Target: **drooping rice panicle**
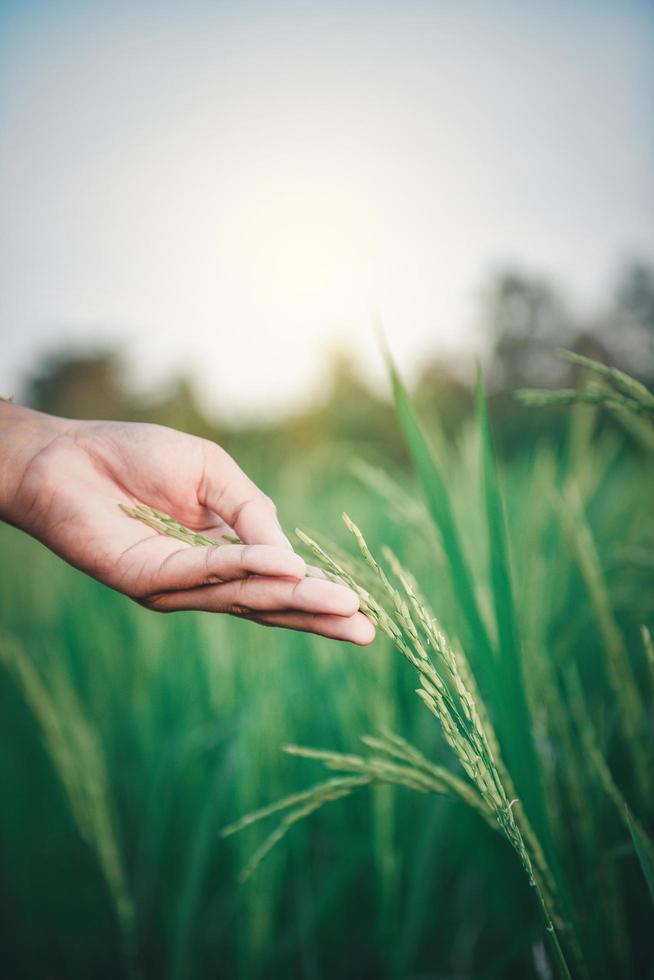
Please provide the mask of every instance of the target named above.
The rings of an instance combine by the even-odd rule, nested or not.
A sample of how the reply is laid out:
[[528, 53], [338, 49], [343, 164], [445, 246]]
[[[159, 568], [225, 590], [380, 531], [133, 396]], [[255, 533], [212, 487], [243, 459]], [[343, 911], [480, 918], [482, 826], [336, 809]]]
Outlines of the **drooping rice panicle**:
[[589, 385], [582, 389], [559, 389], [555, 390], [523, 388], [516, 391], [516, 397], [525, 405], [532, 407], [569, 406], [576, 404], [602, 406], [613, 409], [624, 410], [638, 414], [649, 414], [649, 410], [640, 405], [632, 399], [627, 398], [598, 385]]
[[559, 353], [561, 357], [606, 379], [624, 396], [631, 399], [649, 411], [654, 412], [654, 394], [644, 385], [636, 379], [622, 371], [596, 360], [572, 351], [564, 349], [560, 349]]
[[363, 780], [359, 777], [347, 777], [349, 778], [330, 779], [309, 789], [286, 797], [248, 814], [231, 824], [221, 829], [220, 833], [221, 837], [228, 837], [246, 828], [255, 823], [283, 810], [302, 806], [313, 799], [322, 792], [330, 793], [331, 791], [349, 787], [355, 788], [360, 785], [364, 785], [370, 780]]
[[625, 412], [647, 417], [654, 417], [654, 394], [644, 385], [624, 372], [595, 360], [568, 350], [561, 350], [560, 355], [570, 362], [599, 377], [603, 383], [589, 382], [578, 389], [563, 389], [555, 390], [524, 388], [516, 391], [516, 397], [525, 404], [534, 407], [580, 404], [600, 405], [618, 412]]
[[327, 769], [369, 775], [372, 781], [395, 783], [422, 792], [432, 791], [437, 792], [445, 792], [442, 782], [432, 776], [408, 766], [401, 766], [379, 757], [366, 757], [292, 745], [283, 746], [283, 750], [289, 754], [322, 762]]
[[422, 770], [443, 786], [446, 791], [451, 791], [454, 795], [459, 796], [469, 805], [477, 809], [487, 818], [489, 810], [472, 785], [461, 779], [445, 767], [432, 763], [416, 748], [399, 736], [386, 731], [380, 736], [363, 735], [362, 740], [365, 745], [376, 751], [385, 753], [394, 758], [404, 761], [418, 770]]
[[234, 544], [241, 543], [240, 538], [233, 535], [222, 535], [220, 539], [213, 539], [201, 534], [186, 527], [170, 516], [145, 504], [138, 504], [132, 508], [119, 504], [120, 509], [127, 515], [140, 521], [159, 533], [176, 539], [193, 546], [209, 546], [214, 547], [229, 543]]
[[446, 740], [507, 839], [515, 849], [536, 893], [552, 943], [555, 958], [563, 976], [570, 976], [555, 930], [554, 922], [560, 922], [560, 917], [554, 908], [550, 888], [553, 876], [541, 870], [547, 867], [542, 849], [533, 832], [528, 835], [531, 841], [531, 854], [512, 810], [518, 800], [508, 795], [473, 697], [464, 684], [452, 649], [433, 616], [419, 599], [413, 584], [400, 567], [396, 569], [405, 594], [400, 594], [372, 554], [357, 526], [345, 514], [344, 521], [354, 535], [364, 560], [376, 574], [382, 590], [393, 605], [395, 613], [390, 613], [380, 600], [360, 589], [349, 571], [336, 564], [322, 548], [305, 535], [300, 536], [316, 558], [359, 593], [362, 607], [417, 671], [422, 686], [416, 692], [439, 722]]
[[256, 850], [248, 863], [239, 876], [240, 882], [245, 882], [254, 872], [274, 846], [287, 834], [294, 824], [307, 817], [329, 802], [333, 802], [350, 795], [353, 791], [371, 782], [365, 777], [353, 778], [349, 781], [341, 780], [342, 786], [333, 786], [327, 790], [323, 788], [312, 796], [308, 797], [305, 803], [287, 813], [276, 827]]

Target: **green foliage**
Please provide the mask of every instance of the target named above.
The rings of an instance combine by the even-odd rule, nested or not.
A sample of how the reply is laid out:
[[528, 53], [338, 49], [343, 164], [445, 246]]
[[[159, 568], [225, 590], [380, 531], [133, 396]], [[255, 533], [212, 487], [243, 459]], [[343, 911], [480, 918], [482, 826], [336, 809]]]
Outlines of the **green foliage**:
[[473, 579], [460, 538], [445, 480], [429, 442], [414, 413], [408, 395], [390, 355], [387, 352], [387, 363], [392, 383], [398, 421], [403, 432], [410, 456], [422, 488], [428, 511], [441, 539], [443, 551], [447, 560], [454, 592], [460, 605], [463, 618], [470, 635], [474, 670], [479, 674], [482, 683], [494, 693], [496, 685], [493, 668], [494, 657], [489, 636], [478, 605]]
[[44, 664], [45, 677], [41, 677], [33, 664], [13, 640], [0, 636], [0, 661], [14, 676], [40, 727], [44, 743], [67, 795], [73, 816], [84, 840], [96, 853], [99, 865], [114, 903], [117, 916], [128, 952], [133, 928], [133, 904], [129, 896], [123, 859], [115, 830], [115, 822], [105, 757], [95, 730], [88, 720], [70, 681], [57, 661]]
[[[0, 930], [7, 975], [186, 977], [379, 977], [385, 980], [434, 975], [535, 980], [548, 970], [541, 938], [558, 935], [572, 975], [609, 980], [652, 976], [651, 909], [646, 900], [654, 811], [651, 777], [654, 660], [649, 629], [654, 619], [653, 458], [631, 452], [618, 431], [596, 430], [593, 407], [576, 405], [566, 447], [545, 440], [498, 469], [483, 395], [478, 395], [478, 422], [434, 453], [397, 376], [398, 414], [420, 484], [363, 467], [363, 485], [348, 475], [339, 453], [269, 473], [266, 487], [301, 526], [319, 526], [334, 545], [310, 544], [332, 573], [350, 580], [385, 634], [369, 652], [200, 613], [160, 618], [89, 581], [10, 528], [1, 528], [0, 609], [5, 667], [0, 674], [0, 768], [2, 772]], [[345, 506], [358, 517], [366, 537], [349, 521], [357, 549], [333, 518]], [[164, 515], [147, 514], [163, 533], [186, 533]], [[304, 767], [318, 765], [328, 772], [307, 790]], [[256, 876], [240, 888], [238, 874], [256, 869]], [[552, 964], [566, 970], [554, 946]]]
[[495, 660], [497, 665], [496, 704], [491, 706], [500, 715], [503, 747], [519, 794], [543, 844], [551, 855], [553, 849], [540, 772], [540, 763], [535, 746], [531, 716], [526, 693], [523, 661], [516, 619], [505, 521], [487, 405], [481, 375], [478, 380], [477, 401], [481, 443], [481, 474], [487, 526], [490, 579], [495, 615], [497, 646]]

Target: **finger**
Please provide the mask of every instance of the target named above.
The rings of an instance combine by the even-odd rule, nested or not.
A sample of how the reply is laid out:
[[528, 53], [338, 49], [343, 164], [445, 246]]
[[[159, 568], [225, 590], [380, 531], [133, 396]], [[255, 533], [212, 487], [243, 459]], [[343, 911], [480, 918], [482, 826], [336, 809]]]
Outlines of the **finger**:
[[246, 617], [262, 625], [284, 628], [307, 632], [333, 639], [347, 641], [363, 646], [367, 646], [374, 640], [376, 633], [375, 628], [368, 618], [359, 612], [350, 617], [294, 612], [272, 612], [258, 616]]
[[243, 578], [248, 575], [269, 576], [299, 580], [305, 576], [306, 566], [302, 558], [287, 549], [265, 545], [222, 545], [214, 547], [188, 547], [179, 549], [165, 557], [154, 575], [149, 592], [184, 590]]
[[198, 491], [198, 498], [201, 504], [211, 509], [227, 522], [244, 542], [250, 544], [264, 544], [293, 550], [279, 523], [274, 503], [245, 474], [229, 454], [216, 445], [209, 443], [205, 455], [204, 473]]
[[159, 610], [168, 611], [190, 609], [248, 615], [253, 612], [296, 611], [349, 617], [358, 611], [359, 601], [355, 593], [345, 586], [306, 578], [296, 582], [280, 578], [253, 576], [222, 584], [166, 593], [153, 598], [150, 603]]
[[311, 565], [307, 565], [307, 573], [312, 577], [320, 579], [327, 579], [327, 575], [323, 569], [319, 567]]

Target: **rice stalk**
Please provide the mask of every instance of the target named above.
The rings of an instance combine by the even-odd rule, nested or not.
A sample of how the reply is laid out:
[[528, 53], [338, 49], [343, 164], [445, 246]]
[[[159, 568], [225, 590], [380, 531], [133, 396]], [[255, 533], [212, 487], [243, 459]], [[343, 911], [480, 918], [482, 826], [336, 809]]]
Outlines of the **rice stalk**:
[[[379, 467], [373, 466], [358, 458], [351, 464], [351, 470], [362, 484], [377, 494], [388, 506], [389, 511], [396, 519], [401, 520], [404, 525], [409, 525], [417, 529], [422, 536], [426, 526], [427, 513], [424, 504], [413, 496], [403, 488], [384, 470]], [[436, 539], [435, 543], [440, 552], [440, 542]]]
[[568, 670], [567, 681], [572, 703], [585, 753], [592, 763], [596, 777], [608, 798], [613, 804], [617, 814], [630, 834], [636, 854], [653, 901], [654, 901], [654, 843], [639, 820], [635, 817], [617, 784], [607, 762], [596, 741], [592, 721], [585, 702], [580, 679], [575, 669]]
[[593, 536], [575, 487], [571, 482], [566, 489], [565, 498], [556, 494], [553, 499], [586, 586], [602, 641], [607, 676], [618, 710], [618, 723], [631, 756], [639, 787], [644, 799], [651, 799], [654, 782], [651, 765], [646, 751], [647, 715], [628, 654], [625, 641], [614, 614], [607, 585]]
[[218, 539], [213, 539], [192, 530], [181, 524], [172, 517], [156, 509], [144, 504], [137, 504], [133, 509], [119, 503], [120, 509], [127, 515], [140, 521], [159, 533], [176, 539], [193, 546], [208, 546], [215, 547], [223, 543], [237, 544], [241, 543], [240, 538], [233, 535], [223, 535]]
[[362, 742], [368, 747], [406, 762], [417, 770], [427, 773], [434, 781], [434, 790], [460, 798], [466, 804], [479, 812], [482, 817], [493, 829], [497, 828], [484, 801], [469, 783], [461, 779], [446, 768], [430, 762], [420, 751], [398, 735], [386, 730], [381, 733], [381, 737], [368, 735], [362, 736]]
[[469, 779], [505, 837], [515, 850], [536, 893], [559, 972], [564, 978], [570, 975], [556, 932], [555, 921], [559, 925], [561, 921], [555, 909], [550, 890], [551, 874], [543, 875], [540, 864], [545, 864], [541, 848], [537, 844], [538, 861], [530, 851], [512, 810], [519, 800], [509, 796], [497, 765], [497, 739], [487, 735], [488, 721], [483, 723], [476, 703], [463, 680], [455, 654], [432, 613], [419, 597], [409, 576], [397, 564], [395, 568], [403, 591], [397, 589], [372, 554], [359, 528], [344, 514], [345, 525], [353, 533], [365, 562], [376, 575], [384, 600], [380, 601], [370, 592], [361, 588], [349, 568], [337, 563], [321, 546], [298, 530], [298, 535], [329, 575], [349, 585], [358, 594], [361, 608], [417, 671], [420, 686], [416, 692], [439, 723], [445, 737]]
[[[399, 785], [421, 792], [433, 792], [458, 798], [477, 811], [492, 829], [497, 829], [490, 810], [473, 787], [443, 767], [428, 764], [418, 767], [408, 762], [406, 754], [400, 754], [400, 758], [407, 760], [407, 764], [402, 765], [389, 761], [382, 756], [376, 755], [366, 757], [304, 747], [290, 745], [284, 747], [284, 751], [293, 755], [320, 761], [329, 769], [346, 772], [356, 772], [370, 776], [371, 781]], [[381, 737], [365, 736], [361, 739], [366, 745], [391, 755], [399, 753]]]
[[320, 792], [330, 793], [331, 791], [350, 786], [355, 789], [360, 785], [365, 785], [368, 781], [357, 778], [351, 779], [338, 779], [334, 778], [319, 784], [307, 790], [292, 794], [257, 810], [249, 813], [233, 823], [221, 829], [220, 835], [225, 838], [230, 836], [271, 815], [283, 810], [302, 806], [309, 802]]
[[526, 405], [532, 407], [567, 406], [578, 404], [606, 407], [615, 410], [625, 410], [638, 414], [652, 413], [650, 409], [643, 407], [633, 400], [627, 398], [600, 385], [589, 383], [586, 387], [579, 389], [559, 389], [555, 390], [525, 389], [518, 389], [515, 396]]
[[128, 955], [132, 955], [134, 909], [127, 882], [127, 876], [115, 827], [115, 820], [105, 756], [96, 731], [88, 719], [74, 690], [65, 676], [51, 667], [47, 681], [43, 679], [24, 651], [10, 637], [2, 636], [0, 640], [0, 659], [16, 681], [40, 726], [44, 744], [65, 791], [72, 814], [80, 834], [95, 854], [114, 905]]
[[474, 670], [479, 677], [481, 685], [493, 704], [498, 704], [499, 693], [495, 670], [495, 653], [487, 625], [481, 610], [475, 583], [463, 545], [452, 502], [442, 470], [441, 461], [416, 416], [411, 401], [390, 353], [382, 338], [382, 348], [392, 385], [396, 413], [408, 451], [420, 483], [429, 515], [439, 535], [457, 600], [469, 637]]
[[[358, 788], [377, 782], [393, 783], [420, 791], [454, 792], [499, 829], [518, 855], [542, 911], [555, 962], [562, 977], [569, 978], [569, 970], [556, 931], [564, 925], [553, 900], [554, 879], [537, 836], [532, 829], [521, 806], [518, 819], [512, 810], [519, 803], [500, 755], [497, 739], [486, 715], [482, 721], [479, 695], [475, 699], [462, 678], [464, 673], [471, 687], [472, 675], [462, 654], [457, 656], [418, 591], [412, 578], [387, 551], [402, 590], [397, 589], [371, 552], [358, 526], [344, 513], [343, 521], [355, 538], [369, 575], [367, 585], [379, 585], [385, 602], [378, 601], [354, 576], [347, 561], [338, 562], [319, 544], [298, 529], [298, 536], [332, 579], [349, 585], [358, 595], [361, 609], [389, 638], [417, 672], [420, 685], [416, 693], [439, 722], [444, 735], [471, 783], [462, 793], [455, 777], [447, 779], [414, 768], [396, 766], [379, 759], [369, 760], [367, 767], [359, 757], [291, 747], [292, 752], [311, 756], [355, 775], [329, 780], [249, 814], [220, 832], [225, 837], [273, 814], [286, 811], [279, 824], [260, 845], [240, 875], [242, 881], [250, 877], [270, 851], [297, 822], [309, 816], [324, 805], [349, 795]], [[193, 545], [216, 545], [215, 541], [189, 530], [169, 516], [144, 505], [122, 510], [161, 533]], [[392, 611], [386, 608], [389, 599]]]
[[601, 785], [614, 806], [619, 816], [632, 836], [635, 831], [639, 839], [643, 841], [643, 848], [647, 855], [650, 864], [654, 864], [654, 847], [640, 821], [634, 816], [616, 783], [603, 755], [590, 737], [587, 741], [587, 750]]
[[654, 904], [654, 846], [631, 813], [627, 805], [625, 803], [624, 812], [626, 822], [630, 832], [635, 852], [653, 904]]
[[239, 881], [244, 882], [251, 876], [274, 846], [280, 841], [296, 822], [310, 815], [325, 804], [348, 796], [356, 790], [371, 783], [371, 778], [366, 775], [354, 775], [326, 780], [304, 791], [293, 794], [246, 815], [235, 822], [221, 829], [220, 836], [226, 838], [276, 813], [288, 811], [279, 824], [255, 852], [246, 866], [239, 875]]
[[561, 350], [560, 354], [563, 358], [600, 378], [603, 383], [590, 382], [582, 388], [576, 389], [545, 390], [539, 389], [521, 389], [516, 392], [516, 397], [527, 405], [537, 407], [553, 405], [589, 404], [603, 406], [619, 412], [626, 412], [639, 416], [654, 417], [654, 394], [645, 386], [620, 370], [571, 351]]
[[644, 385], [631, 376], [620, 370], [588, 357], [566, 349], [560, 349], [559, 353], [562, 358], [574, 364], [598, 375], [610, 383], [622, 396], [630, 399], [637, 404], [645, 411], [654, 412], [654, 394]]
[[507, 527], [494, 445], [482, 375], [478, 372], [476, 396], [480, 435], [482, 487], [486, 513], [489, 571], [498, 639], [496, 652], [499, 680], [497, 687], [498, 700], [504, 724], [512, 732], [521, 731], [521, 738], [505, 737], [503, 744], [505, 754], [524, 802], [524, 809], [536, 831], [555, 874], [567, 893], [567, 888], [556, 854], [545, 800], [540, 759], [535, 743], [523, 661], [524, 657], [515, 604]]

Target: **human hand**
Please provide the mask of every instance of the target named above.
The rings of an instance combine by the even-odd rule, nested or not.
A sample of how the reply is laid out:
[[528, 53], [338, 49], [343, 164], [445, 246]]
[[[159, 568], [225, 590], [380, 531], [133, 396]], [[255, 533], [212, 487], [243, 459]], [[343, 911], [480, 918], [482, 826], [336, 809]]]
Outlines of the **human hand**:
[[[213, 443], [163, 426], [134, 423], [61, 420], [4, 402], [0, 406], [0, 517], [33, 535], [74, 566], [151, 609], [165, 612], [191, 609], [230, 613], [262, 624], [303, 630], [364, 645], [374, 639], [374, 627], [358, 609], [358, 597], [346, 586], [306, 576], [306, 564], [293, 550], [279, 525], [274, 504], [249, 479], [226, 452]], [[237, 535], [243, 543], [196, 548], [160, 534], [126, 515], [118, 505], [132, 506], [138, 501], [170, 514], [181, 523], [220, 543], [224, 535]]]

